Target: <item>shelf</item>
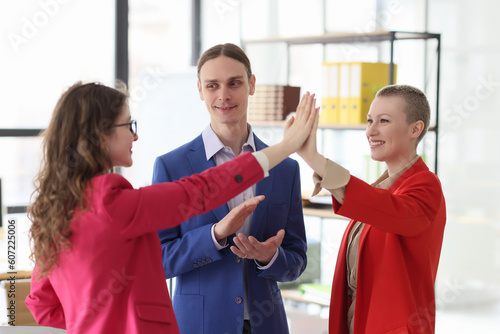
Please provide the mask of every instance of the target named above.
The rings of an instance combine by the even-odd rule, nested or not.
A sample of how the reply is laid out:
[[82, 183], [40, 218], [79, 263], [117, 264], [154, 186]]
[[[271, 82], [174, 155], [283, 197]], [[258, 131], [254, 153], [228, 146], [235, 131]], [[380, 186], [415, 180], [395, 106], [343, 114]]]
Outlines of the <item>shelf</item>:
[[320, 217], [321, 218], [329, 218], [336, 219], [349, 220], [349, 219], [343, 216], [335, 214], [332, 207], [323, 205], [321, 206], [307, 206], [303, 207], [303, 213], [304, 215]]
[[[320, 129], [327, 129], [348, 130], [365, 130], [368, 124], [319, 124], [318, 127]], [[284, 127], [286, 121], [272, 120], [267, 121], [265, 120], [251, 120], [247, 121], [253, 126], [260, 127]]]
[[318, 298], [308, 297], [304, 296], [300, 291], [292, 290], [288, 290], [283, 289], [281, 292], [282, 298], [290, 300], [298, 301], [299, 302], [316, 304], [323, 307], [329, 307], [330, 303], [326, 301], [322, 298], [316, 297]]
[[366, 130], [367, 124], [361, 123], [363, 124], [320, 124], [319, 123], [318, 128], [323, 129], [328, 129], [347, 130]]
[[[361, 124], [319, 124], [317, 128], [321, 129], [348, 130], [366, 130], [367, 124], [366, 122]], [[267, 120], [247, 120], [251, 125], [257, 127], [280, 127], [280, 128], [285, 126], [285, 121], [273, 120], [265, 121]], [[436, 130], [435, 126], [431, 126], [427, 131], [434, 131]]]
[[341, 43], [351, 43], [388, 41], [401, 40], [426, 39], [440, 39], [440, 34], [424, 32], [385, 31], [374, 31], [376, 32], [362, 33], [331, 33], [314, 36], [295, 37], [287, 38], [271, 38], [251, 40], [243, 40], [242, 42], [243, 46], [250, 44], [280, 43], [281, 42], [289, 45], [312, 44]]
[[262, 127], [284, 127], [285, 125], [285, 121], [275, 120], [253, 120], [249, 119], [248, 122], [249, 123], [253, 126]]

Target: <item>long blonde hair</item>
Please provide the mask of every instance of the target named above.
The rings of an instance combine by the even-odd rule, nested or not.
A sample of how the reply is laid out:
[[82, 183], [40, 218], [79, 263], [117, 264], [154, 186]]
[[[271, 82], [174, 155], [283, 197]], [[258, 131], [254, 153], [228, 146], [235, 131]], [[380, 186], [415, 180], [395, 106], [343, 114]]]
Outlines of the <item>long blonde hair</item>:
[[104, 173], [113, 166], [102, 142], [102, 134], [110, 134], [115, 130], [112, 126], [126, 104], [128, 95], [124, 89], [119, 90], [97, 83], [84, 83], [78, 82], [64, 92], [57, 103], [48, 127], [43, 133], [43, 156], [40, 170], [34, 181], [35, 190], [32, 196], [34, 200], [28, 209], [28, 216], [32, 223], [30, 230], [30, 237], [32, 241], [32, 250], [30, 258], [36, 262], [41, 277], [46, 276], [58, 263], [61, 252], [71, 248], [70, 222], [76, 209], [85, 210], [88, 204], [86, 199], [88, 182], [97, 175]]

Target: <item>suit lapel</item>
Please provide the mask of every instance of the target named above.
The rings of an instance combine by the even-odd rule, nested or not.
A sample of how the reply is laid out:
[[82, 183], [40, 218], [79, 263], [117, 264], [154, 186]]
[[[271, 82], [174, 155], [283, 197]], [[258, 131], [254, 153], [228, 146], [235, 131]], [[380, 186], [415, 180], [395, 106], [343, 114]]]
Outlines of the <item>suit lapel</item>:
[[[215, 162], [213, 157], [207, 161], [206, 154], [201, 134], [194, 142], [187, 154], [187, 157], [190, 163], [192, 168], [193, 174], [198, 174], [210, 168], [215, 167]], [[229, 212], [227, 204], [225, 204], [213, 210], [212, 211], [218, 221], [222, 220]]]

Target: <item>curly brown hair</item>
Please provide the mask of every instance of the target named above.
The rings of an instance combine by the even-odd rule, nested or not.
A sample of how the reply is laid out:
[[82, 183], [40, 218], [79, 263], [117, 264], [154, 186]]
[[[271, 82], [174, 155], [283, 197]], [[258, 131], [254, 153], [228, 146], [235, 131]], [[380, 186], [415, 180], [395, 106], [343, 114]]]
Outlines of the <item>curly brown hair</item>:
[[71, 238], [70, 223], [76, 210], [84, 211], [88, 205], [86, 198], [88, 184], [93, 177], [108, 172], [113, 166], [103, 144], [102, 134], [110, 134], [115, 130], [112, 126], [126, 105], [128, 96], [123, 83], [118, 83], [122, 89], [114, 89], [99, 83], [85, 83], [78, 82], [63, 93], [56, 105], [49, 126], [43, 133], [43, 156], [39, 173], [34, 180], [35, 190], [32, 195], [33, 201], [28, 210], [28, 216], [31, 221], [30, 236], [32, 247], [30, 258], [36, 262], [40, 277], [46, 276], [58, 263], [61, 252], [71, 248]]

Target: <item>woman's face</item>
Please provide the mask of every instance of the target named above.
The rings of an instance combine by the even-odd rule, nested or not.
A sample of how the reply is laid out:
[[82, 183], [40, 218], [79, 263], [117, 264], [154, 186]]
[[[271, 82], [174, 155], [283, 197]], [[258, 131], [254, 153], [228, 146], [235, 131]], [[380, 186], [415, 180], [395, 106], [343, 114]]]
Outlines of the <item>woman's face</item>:
[[376, 97], [372, 103], [367, 117], [368, 123], [366, 134], [370, 147], [372, 160], [386, 162], [389, 170], [394, 172], [398, 170], [416, 156], [416, 141], [420, 132], [417, 123], [424, 123], [420, 121], [410, 124], [407, 121], [407, 116], [404, 110], [405, 106], [405, 102], [403, 98], [399, 96], [387, 96], [382, 97]]
[[114, 167], [129, 167], [133, 165], [132, 154], [132, 147], [134, 141], [138, 140], [138, 135], [133, 133], [132, 133], [130, 124], [131, 122], [131, 115], [128, 106], [124, 105], [120, 114], [112, 126], [115, 130], [109, 135], [104, 135], [104, 139], [103, 143], [108, 153]]

